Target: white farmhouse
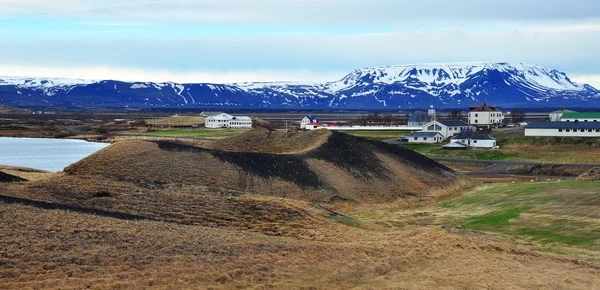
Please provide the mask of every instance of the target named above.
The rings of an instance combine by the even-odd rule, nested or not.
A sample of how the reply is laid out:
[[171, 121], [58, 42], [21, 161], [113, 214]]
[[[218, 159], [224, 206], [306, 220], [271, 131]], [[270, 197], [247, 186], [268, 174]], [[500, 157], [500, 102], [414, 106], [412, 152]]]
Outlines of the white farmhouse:
[[210, 116], [205, 119], [205, 127], [208, 128], [252, 128], [252, 118], [245, 116], [234, 116], [224, 113], [222, 113], [214, 116]]
[[460, 143], [460, 145], [466, 145], [467, 147], [484, 148], [492, 148], [496, 146], [496, 138], [486, 135], [479, 135], [468, 132], [464, 132], [451, 138], [451, 144], [456, 143]]
[[600, 112], [585, 112], [581, 113], [573, 112], [563, 113], [560, 119], [560, 121], [565, 122], [600, 122]]
[[531, 122], [525, 128], [525, 136], [534, 136], [557, 137], [600, 137], [600, 122]]
[[319, 123], [318, 119], [316, 117], [309, 115], [303, 118], [300, 123], [300, 128], [303, 129], [309, 129], [305, 127], [308, 124], [315, 123], [315, 124]]
[[457, 135], [463, 132], [472, 132], [472, 126], [463, 121], [457, 120], [450, 120], [436, 121], [438, 120], [427, 123], [423, 127], [423, 132], [439, 132], [443, 136], [444, 140], [455, 135]]
[[489, 128], [496, 127], [504, 121], [504, 117], [501, 110], [493, 106], [487, 105], [485, 102], [483, 105], [473, 106], [469, 108], [468, 122], [472, 125], [478, 127], [487, 127]]
[[420, 131], [416, 132], [412, 132], [411, 134], [401, 137], [399, 140], [404, 141], [410, 143], [428, 143], [433, 144], [442, 142], [445, 139], [443, 135], [439, 132], [427, 132]]
[[230, 120], [229, 124], [229, 128], [252, 128], [252, 121], [251, 117], [245, 116], [235, 116]]

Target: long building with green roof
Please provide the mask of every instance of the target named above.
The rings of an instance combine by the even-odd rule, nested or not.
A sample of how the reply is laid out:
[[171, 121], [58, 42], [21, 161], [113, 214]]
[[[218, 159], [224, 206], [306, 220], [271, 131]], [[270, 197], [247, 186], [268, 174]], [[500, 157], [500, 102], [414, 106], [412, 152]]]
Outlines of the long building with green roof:
[[561, 115], [560, 121], [565, 122], [600, 122], [600, 112], [566, 112]]

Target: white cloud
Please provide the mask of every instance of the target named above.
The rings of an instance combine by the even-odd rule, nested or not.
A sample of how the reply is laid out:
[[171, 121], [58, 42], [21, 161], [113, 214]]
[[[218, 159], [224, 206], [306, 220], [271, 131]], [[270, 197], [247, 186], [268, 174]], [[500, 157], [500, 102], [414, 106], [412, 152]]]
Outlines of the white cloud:
[[320, 74], [302, 70], [294, 71], [258, 70], [249, 72], [249, 71], [216, 72], [206, 71], [177, 72], [168, 70], [147, 70], [131, 68], [109, 67], [72, 67], [68, 68], [62, 67], [18, 66], [10, 66], [0, 65], [0, 76], [23, 77], [67, 78], [93, 80], [114, 80], [148, 82], [164, 82], [193, 83], [221, 83], [254, 82], [288, 81], [309, 82], [320, 82], [337, 80], [343, 77], [345, 73], [322, 73]]
[[357, 0], [183, 0], [158, 1], [154, 0], [101, 0], [0, 0], [0, 15], [40, 15], [56, 17], [113, 17], [127, 19], [153, 19], [186, 20], [206, 22], [252, 23], [309, 24], [386, 24], [419, 21], [423, 23], [472, 20], [490, 21], [499, 20], [510, 22], [517, 20], [528, 21], [566, 19], [587, 19], [600, 17], [600, 2], [588, 0], [513, 0], [493, 1], [471, 0], [375, 0], [371, 1]]
[[571, 80], [580, 83], [588, 84], [599, 90], [600, 90], [600, 74], [596, 74], [598, 75], [574, 75], [570, 77]]

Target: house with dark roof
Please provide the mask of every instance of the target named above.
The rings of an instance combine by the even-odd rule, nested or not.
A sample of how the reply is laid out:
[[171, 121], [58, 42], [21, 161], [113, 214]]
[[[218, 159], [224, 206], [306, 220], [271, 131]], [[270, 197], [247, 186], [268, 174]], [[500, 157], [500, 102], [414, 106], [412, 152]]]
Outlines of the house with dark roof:
[[426, 124], [434, 120], [435, 120], [435, 115], [432, 116], [426, 112], [420, 111], [416, 111], [409, 117], [408, 122], [408, 127], [422, 127]]
[[490, 128], [492, 127], [496, 127], [504, 122], [504, 117], [502, 112], [499, 108], [483, 103], [485, 104], [469, 107], [468, 123], [472, 125], [478, 127], [486, 127]]
[[315, 116], [307, 115], [301, 120], [300, 124], [300, 128], [303, 129], [307, 129], [306, 125], [309, 124], [320, 125], [319, 122], [319, 121]]
[[460, 145], [466, 145], [467, 147], [484, 148], [492, 148], [497, 146], [495, 138], [487, 135], [483, 135], [475, 134], [471, 132], [464, 132], [451, 138], [451, 143], [460, 143]]
[[441, 142], [445, 139], [443, 135], [439, 132], [428, 132], [418, 131], [416, 132], [412, 132], [411, 134], [404, 136], [400, 138], [400, 141], [403, 141], [411, 143], [428, 143], [432, 144]]
[[439, 132], [444, 138], [444, 140], [448, 138], [459, 134], [463, 132], [472, 132], [472, 126], [465, 122], [460, 120], [436, 120], [423, 125], [423, 132]]
[[525, 128], [525, 136], [535, 136], [558, 137], [600, 137], [600, 122], [531, 122]]

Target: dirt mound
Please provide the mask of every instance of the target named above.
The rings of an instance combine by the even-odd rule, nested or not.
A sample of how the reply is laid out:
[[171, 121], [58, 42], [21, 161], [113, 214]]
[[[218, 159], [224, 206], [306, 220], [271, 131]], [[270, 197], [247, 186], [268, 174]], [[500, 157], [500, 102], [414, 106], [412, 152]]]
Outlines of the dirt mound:
[[589, 167], [577, 167], [561, 165], [517, 165], [506, 168], [507, 170], [514, 173], [523, 174], [529, 174], [549, 176], [577, 176], [582, 174], [589, 170]]
[[258, 128], [236, 136], [216, 141], [206, 147], [211, 149], [223, 151], [242, 152], [279, 153], [296, 153], [311, 150], [323, 144], [331, 136], [331, 131], [327, 130], [316, 130], [305, 132], [294, 132], [270, 131], [262, 128]]
[[[450, 169], [413, 151], [396, 146], [335, 132], [305, 132], [289, 133], [273, 132], [270, 138], [266, 131], [254, 130], [248, 133], [212, 144], [210, 148], [204, 148], [172, 142], [125, 141], [116, 143], [65, 169], [66, 174], [77, 175], [102, 175], [122, 179], [142, 180], [150, 183], [198, 185], [258, 194], [302, 199], [312, 201], [329, 201], [337, 199], [357, 201], [383, 202], [409, 196], [427, 197], [465, 185], [466, 181]], [[290, 150], [297, 153], [280, 154]], [[249, 152], [250, 148], [259, 152]], [[272, 151], [266, 154], [267, 148]]]
[[600, 168], [598, 167], [596, 167], [589, 170], [589, 171], [577, 177], [577, 180], [588, 181], [600, 181]]
[[26, 179], [10, 174], [0, 171], [0, 183], [13, 182], [23, 182], [27, 181]]

